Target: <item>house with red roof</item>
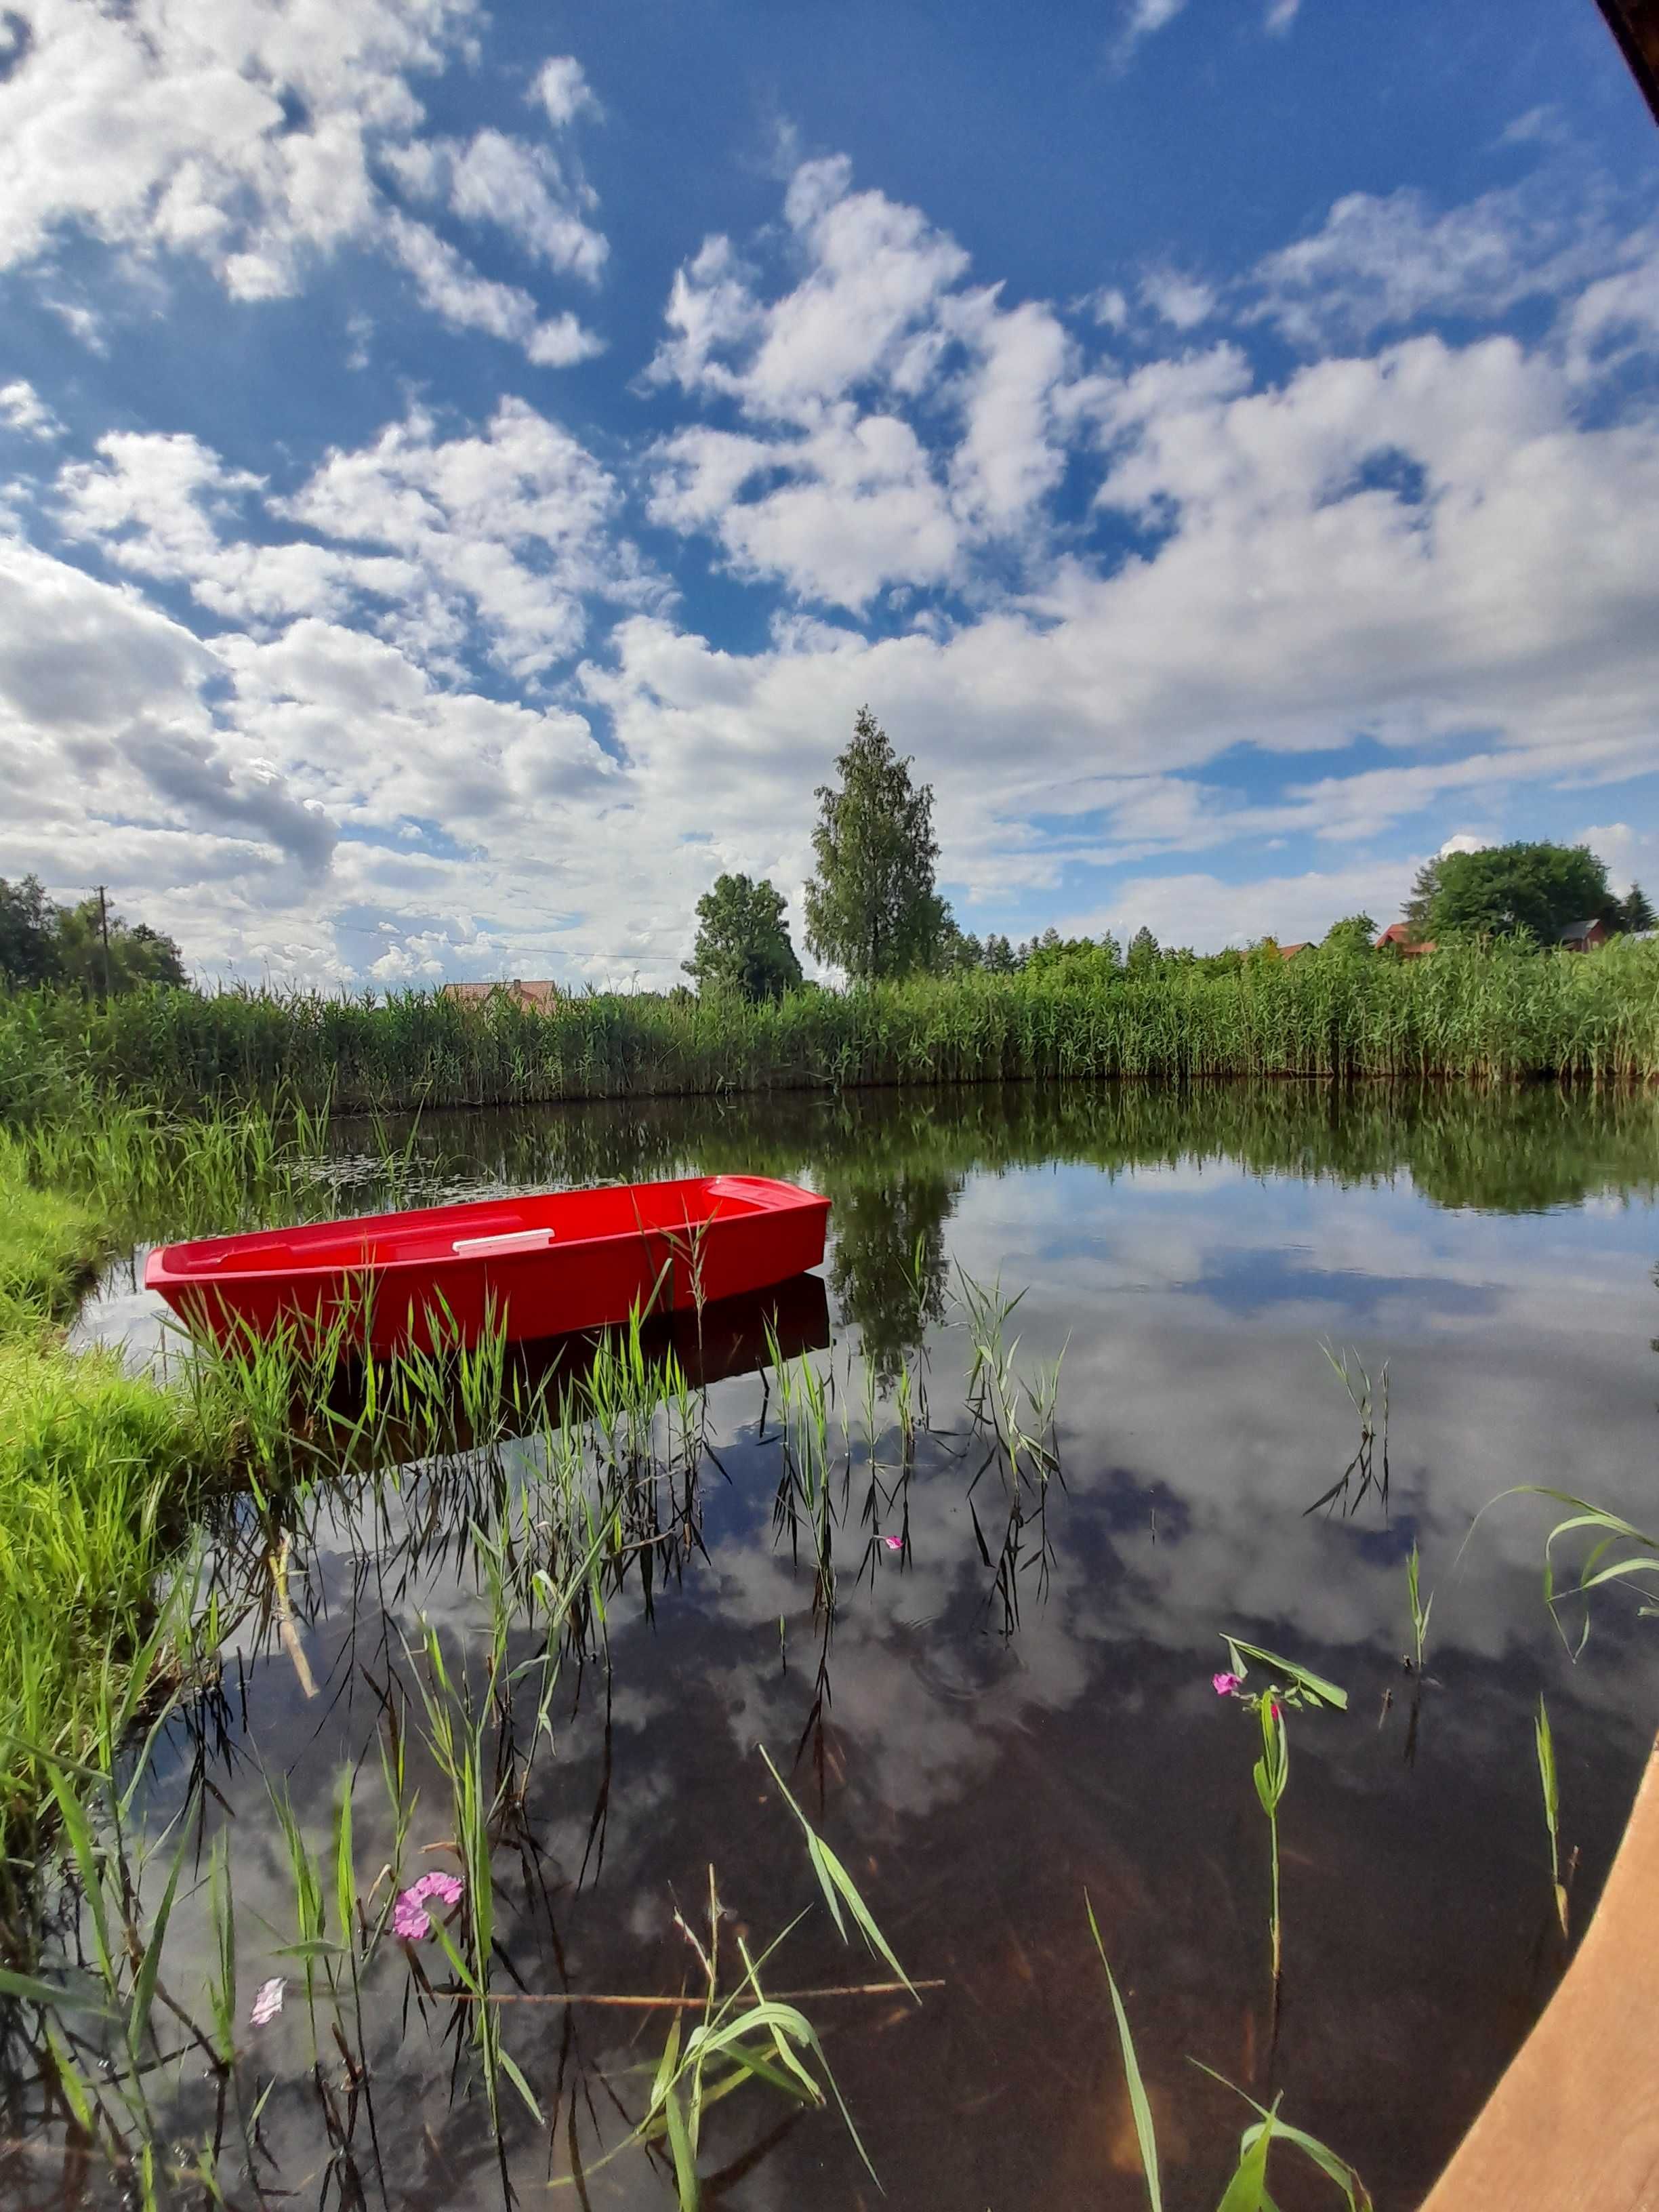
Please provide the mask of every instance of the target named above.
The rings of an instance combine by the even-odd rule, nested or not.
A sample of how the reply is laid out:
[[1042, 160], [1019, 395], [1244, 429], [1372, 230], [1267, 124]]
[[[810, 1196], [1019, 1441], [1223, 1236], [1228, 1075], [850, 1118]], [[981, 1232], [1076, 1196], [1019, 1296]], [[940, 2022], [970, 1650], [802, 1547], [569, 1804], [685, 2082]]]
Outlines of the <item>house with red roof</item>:
[[1389, 951], [1404, 958], [1422, 957], [1435, 952], [1436, 945], [1433, 940], [1417, 940], [1413, 937], [1409, 926], [1399, 921], [1384, 929], [1375, 942], [1378, 951]]

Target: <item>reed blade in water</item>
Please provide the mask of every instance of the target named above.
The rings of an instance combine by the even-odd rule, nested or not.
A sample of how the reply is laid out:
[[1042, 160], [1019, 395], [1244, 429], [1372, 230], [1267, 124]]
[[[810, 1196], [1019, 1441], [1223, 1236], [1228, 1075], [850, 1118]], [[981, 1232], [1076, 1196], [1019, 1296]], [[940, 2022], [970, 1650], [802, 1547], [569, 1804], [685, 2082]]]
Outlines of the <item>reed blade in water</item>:
[[1560, 1878], [1559, 1837], [1559, 1796], [1553, 1733], [1544, 1698], [1540, 1692], [1534, 1723], [1535, 1750], [1544, 1814], [1550, 1846], [1552, 1892], [1563, 1936], [1568, 1936], [1568, 1893]]
[[1124, 2005], [1113, 1975], [1091, 1902], [1085, 1890], [1085, 1901], [1091, 1931], [1105, 1973], [1116, 2026], [1142, 2171], [1146, 2180], [1150, 2212], [1162, 2212], [1161, 2185], [1155, 2126]]
[[919, 2005], [921, 1998], [842, 1863], [826, 1842], [817, 1833], [787, 1788], [763, 1745], [760, 1753], [788, 1809], [793, 1813], [805, 1838], [810, 1860], [835, 1924], [844, 1942], [849, 1941], [842, 1911], [843, 1904], [854, 1919], [871, 1951], [883, 1959]]
[[[1540, 1496], [1574, 1509], [1551, 1528], [1545, 1542], [1543, 1583], [1545, 1601], [1559, 1628], [1559, 1609], [1565, 1597], [1585, 1597], [1594, 1589], [1626, 1581], [1644, 1601], [1638, 1608], [1640, 1617], [1659, 1616], [1659, 1543], [1620, 1515], [1568, 1492], [1546, 1486], [1527, 1484], [1510, 1486], [1487, 1501], [1476, 1516], [1464, 1545], [1468, 1544], [1485, 1514], [1512, 1497]], [[1598, 1538], [1580, 1566], [1577, 1580], [1563, 1589], [1557, 1583], [1555, 1547], [1563, 1539], [1583, 1533]], [[1590, 1610], [1587, 1602], [1583, 1626], [1573, 1653], [1582, 1653], [1590, 1630]]]
[[1420, 1679], [1422, 1674], [1429, 1623], [1433, 1600], [1432, 1593], [1426, 1601], [1421, 1601], [1419, 1595], [1419, 1556], [1415, 1540], [1407, 1562], [1406, 1571], [1413, 1633], [1413, 1669]]
[[[1261, 2106], [1212, 2069], [1193, 2060], [1199, 2069], [1237, 2094], [1259, 2115], [1257, 2122], [1243, 2132], [1237, 2163], [1217, 2212], [1272, 2212], [1272, 2200], [1267, 2194], [1268, 2158], [1274, 2141], [1297, 2149], [1340, 2188], [1350, 2212], [1374, 2212], [1372, 2200], [1355, 2169], [1321, 2142], [1279, 2118], [1277, 2099], [1271, 2108]], [[1084, 1898], [1091, 1931], [1105, 1972], [1117, 2031], [1141, 2169], [1146, 2185], [1148, 2212], [1162, 2212], [1161, 2179], [1155, 2125], [1126, 2010], [1112, 1972], [1087, 1892]]]

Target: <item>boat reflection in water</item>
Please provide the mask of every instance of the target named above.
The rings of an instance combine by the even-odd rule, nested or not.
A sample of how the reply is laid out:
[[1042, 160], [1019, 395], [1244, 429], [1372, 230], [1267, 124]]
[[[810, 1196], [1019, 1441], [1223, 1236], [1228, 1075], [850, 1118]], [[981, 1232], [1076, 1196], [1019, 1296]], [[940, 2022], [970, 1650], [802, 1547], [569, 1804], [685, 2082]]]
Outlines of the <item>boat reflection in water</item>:
[[[762, 1371], [775, 1355], [787, 1360], [829, 1346], [830, 1334], [826, 1284], [817, 1273], [802, 1273], [766, 1290], [707, 1303], [703, 1307], [646, 1317], [638, 1326], [641, 1351], [647, 1368], [659, 1367], [672, 1355], [690, 1389], [703, 1389], [729, 1378]], [[489, 1393], [493, 1437], [519, 1433], [513, 1413], [522, 1412], [524, 1431], [533, 1430], [565, 1393], [587, 1380], [603, 1348], [614, 1347], [629, 1332], [611, 1327], [502, 1346], [501, 1389]], [[365, 1413], [368, 1403], [361, 1363], [354, 1358], [343, 1362], [328, 1399], [333, 1412], [349, 1424]], [[428, 1367], [428, 1375], [447, 1374], [444, 1431], [459, 1449], [473, 1441], [460, 1377], [451, 1370]], [[403, 1440], [412, 1455], [427, 1447], [410, 1433]], [[394, 1419], [393, 1439], [403, 1431]]]
[[[692, 1388], [705, 1388], [728, 1378], [761, 1371], [774, 1356], [769, 1332], [784, 1358], [828, 1348], [830, 1322], [824, 1280], [814, 1273], [803, 1273], [763, 1291], [710, 1302], [702, 1307], [647, 1318], [640, 1324], [641, 1346], [647, 1364], [663, 1360], [672, 1351]], [[532, 1389], [545, 1382], [545, 1395], [555, 1400], [567, 1382], [580, 1380], [590, 1370], [599, 1346], [620, 1334], [615, 1329], [586, 1331], [509, 1346], [511, 1367]]]

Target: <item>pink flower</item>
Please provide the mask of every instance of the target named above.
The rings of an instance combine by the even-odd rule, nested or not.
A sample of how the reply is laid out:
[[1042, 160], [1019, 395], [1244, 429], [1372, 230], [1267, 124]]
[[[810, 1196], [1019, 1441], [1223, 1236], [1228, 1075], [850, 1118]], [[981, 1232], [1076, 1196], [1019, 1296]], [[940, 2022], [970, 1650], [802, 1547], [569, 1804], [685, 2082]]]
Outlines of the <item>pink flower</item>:
[[432, 1933], [431, 1922], [425, 1907], [427, 1900], [434, 1899], [448, 1908], [459, 1904], [463, 1893], [463, 1883], [456, 1876], [434, 1871], [421, 1877], [397, 1897], [392, 1919], [392, 1931], [401, 1941], [422, 1942]]
[[1215, 1674], [1212, 1677], [1212, 1686], [1217, 1696], [1229, 1696], [1237, 1694], [1241, 1684], [1242, 1678], [1233, 1672], [1224, 1671]]
[[900, 1552], [903, 1547], [903, 1540], [901, 1536], [890, 1534], [882, 1539], [885, 1545], [890, 1551]]
[[269, 1979], [262, 1984], [255, 1996], [249, 2016], [249, 2026], [258, 2028], [267, 2024], [282, 2012], [283, 2006], [285, 1983], [281, 1977]]
[[1280, 1710], [1277, 1700], [1269, 1700], [1270, 1715], [1274, 1721], [1278, 1721], [1280, 1717]]

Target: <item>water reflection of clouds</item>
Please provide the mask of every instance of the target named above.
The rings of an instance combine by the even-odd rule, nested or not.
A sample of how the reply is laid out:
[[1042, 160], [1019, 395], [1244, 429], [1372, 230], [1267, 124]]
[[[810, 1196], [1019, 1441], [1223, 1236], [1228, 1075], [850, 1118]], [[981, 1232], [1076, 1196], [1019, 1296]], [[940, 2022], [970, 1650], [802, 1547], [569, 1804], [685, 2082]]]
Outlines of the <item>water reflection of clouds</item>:
[[[1217, 1705], [1206, 1680], [1228, 1626], [1326, 1668], [1353, 1693], [1347, 1718], [1297, 1722], [1291, 1873], [1297, 1933], [1322, 1972], [1293, 2023], [1286, 2063], [1300, 2095], [1340, 2075], [1363, 2019], [1351, 2106], [1319, 2128], [1366, 2164], [1391, 2111], [1413, 2107], [1430, 2132], [1459, 2124], [1510, 2032], [1507, 1966], [1542, 1876], [1528, 1709], [1547, 1683], [1588, 1881], [1604, 1860], [1659, 1690], [1659, 1642], [1611, 1595], [1577, 1668], [1553, 1638], [1538, 1594], [1544, 1507], [1519, 1501], [1490, 1514], [1460, 1558], [1474, 1514], [1506, 1484], [1547, 1481], [1647, 1514], [1658, 1427], [1654, 1209], [1611, 1201], [1529, 1216], [1446, 1210], [1398, 1180], [1341, 1185], [1187, 1162], [1109, 1173], [1073, 1164], [967, 1176], [944, 1232], [951, 1255], [976, 1277], [1028, 1289], [1010, 1324], [1023, 1368], [1064, 1353], [1048, 1589], [1028, 1582], [1018, 1632], [1003, 1641], [963, 1495], [972, 1465], [927, 1449], [909, 1492], [910, 1550], [860, 1580], [860, 1478], [836, 1550], [842, 1608], [829, 1649], [823, 1820], [908, 1962], [954, 1978], [905, 2047], [914, 2088], [892, 2112], [885, 2045], [849, 2035], [834, 2057], [897, 2203], [991, 2201], [997, 2142], [977, 2124], [915, 2122], [1015, 2086], [1030, 2144], [1075, 2126], [1076, 2100], [1052, 2087], [1080, 2035], [1098, 2041], [1097, 1986], [1072, 1972], [1081, 1883], [1090, 1881], [1115, 1952], [1140, 1948], [1146, 2045], [1170, 2072], [1225, 2004], [1236, 2016], [1259, 1985], [1258, 1844], [1243, 1717]], [[690, 1902], [714, 1859], [729, 1900], [768, 1933], [812, 1895], [798, 1837], [766, 1785], [759, 1742], [789, 1771], [817, 1688], [810, 1557], [794, 1565], [771, 1523], [777, 1449], [757, 1439], [761, 1386], [745, 1378], [713, 1390], [714, 1436], [732, 1481], [706, 1477], [707, 1548], [644, 1619], [633, 1595], [613, 1607], [611, 1680], [568, 1678], [527, 1808], [558, 1917], [562, 1967], [580, 1986], [672, 1986], [686, 1962], [669, 1897]], [[250, 1735], [321, 1841], [342, 1764], [358, 1759], [360, 1866], [390, 1847], [372, 1748], [375, 1703], [353, 1668], [428, 1619], [453, 1653], [479, 1652], [489, 1606], [470, 1573], [427, 1571], [386, 1615], [350, 1556], [343, 1497], [295, 1592], [315, 1601], [301, 1638], [323, 1695], [303, 1701], [288, 1660], [248, 1627]], [[1318, 1347], [1322, 1337], [1390, 1370], [1391, 1515], [1304, 1516], [1354, 1453], [1358, 1419]], [[255, 1775], [217, 1776], [236, 1808], [238, 1898], [278, 1930], [292, 1924], [289, 1883]], [[744, 2204], [847, 2200], [854, 2171], [816, 2121], [743, 2185]], [[1419, 1767], [1403, 1767], [1407, 1599], [1400, 1551], [1415, 1534], [1435, 1600]], [[930, 1333], [928, 1395], [940, 1423], [957, 1423], [969, 1349], [960, 1321]], [[442, 2108], [442, 2048], [417, 2028], [387, 2068], [398, 2093]], [[505, 1926], [528, 1979], [557, 1978], [548, 1938], [509, 1867]], [[542, 2084], [556, 2062], [555, 2022], [520, 2014], [513, 2046]], [[417, 1847], [446, 1832], [443, 1786], [417, 1749]], [[802, 1979], [846, 1973], [848, 1957], [823, 1929], [805, 1931]], [[997, 2203], [1038, 2202], [1052, 2175], [1036, 2152]], [[637, 2057], [603, 2021], [584, 2031], [596, 2063]], [[587, 1846], [608, 1764], [603, 1866]], [[280, 2123], [289, 2148], [310, 2141], [297, 2106]], [[291, 2021], [276, 2050], [299, 2071], [302, 2039]], [[195, 1924], [180, 1913], [175, 1936], [187, 1972]], [[994, 1474], [975, 1501], [994, 1520]], [[250, 1935], [246, 1977], [268, 1969]], [[812, 1746], [797, 1775], [812, 1801]]]
[[[1146, 1486], [1165, 1486], [1191, 1509], [1187, 1531], [1142, 1562], [1146, 1632], [1165, 1639], [1208, 1620], [1276, 1620], [1332, 1645], [1398, 1643], [1404, 1600], [1397, 1570], [1368, 1573], [1345, 1525], [1299, 1516], [1353, 1455], [1358, 1421], [1316, 1342], [1355, 1343], [1375, 1382], [1390, 1361], [1392, 1496], [1439, 1571], [1448, 1569], [1476, 1510], [1508, 1484], [1540, 1481], [1641, 1507], [1653, 1462], [1651, 1209], [1628, 1206], [1595, 1218], [1447, 1215], [1410, 1193], [1215, 1179], [1200, 1193], [1162, 1174], [1099, 1182], [1093, 1210], [1083, 1172], [970, 1187], [952, 1232], [961, 1264], [1031, 1285], [1018, 1316], [1028, 1355], [1054, 1357], [1067, 1336], [1060, 1419], [1073, 1515], [1085, 1514], [1103, 1445]], [[1539, 1510], [1517, 1506], [1490, 1515], [1436, 1613], [1437, 1637], [1493, 1656], [1535, 1622], [1540, 1536]]]

